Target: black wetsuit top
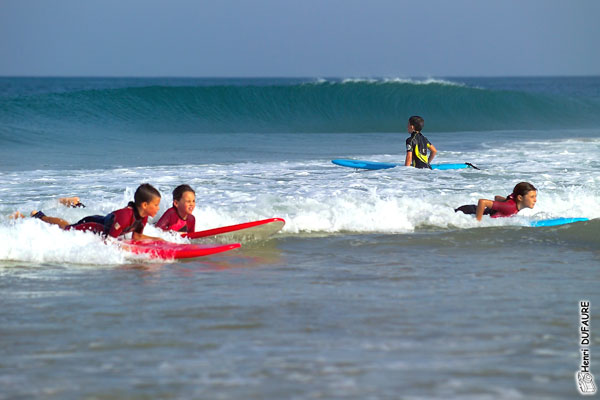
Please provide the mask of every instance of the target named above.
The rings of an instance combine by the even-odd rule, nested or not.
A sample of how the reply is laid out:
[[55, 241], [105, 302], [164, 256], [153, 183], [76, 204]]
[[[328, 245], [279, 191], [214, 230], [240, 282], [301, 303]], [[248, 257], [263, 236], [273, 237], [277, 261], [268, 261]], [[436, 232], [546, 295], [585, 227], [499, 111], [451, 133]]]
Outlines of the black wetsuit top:
[[431, 169], [428, 160], [428, 149], [430, 148], [431, 144], [427, 138], [419, 132], [413, 132], [410, 137], [406, 139], [406, 152], [412, 152], [412, 161], [411, 166], [418, 168], [427, 168]]

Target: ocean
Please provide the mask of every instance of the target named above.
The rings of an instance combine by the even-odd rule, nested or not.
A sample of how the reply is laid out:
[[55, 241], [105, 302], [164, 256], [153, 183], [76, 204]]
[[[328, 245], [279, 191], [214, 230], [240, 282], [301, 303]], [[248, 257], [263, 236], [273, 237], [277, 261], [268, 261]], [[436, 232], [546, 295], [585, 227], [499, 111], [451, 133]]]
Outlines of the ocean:
[[[0, 78], [0, 399], [486, 399], [573, 398], [579, 395], [575, 374], [581, 369], [580, 301], [591, 302], [591, 372], [600, 371], [600, 329], [594, 321], [600, 317], [600, 85], [600, 77], [470, 78], [355, 79], [255, 78], [224, 79], [116, 78]], [[273, 217], [285, 218], [286, 226], [269, 240], [251, 241], [230, 252], [184, 261], [159, 261], [131, 255], [86, 232], [66, 232], [31, 218], [12, 220], [10, 214], [37, 210], [72, 221], [121, 208], [130, 201], [137, 186], [148, 181], [162, 193], [160, 216], [171, 204], [171, 190], [183, 182], [197, 190], [196, 225], [198, 230]], [[438, 148], [436, 163], [472, 163], [480, 168], [444, 171], [403, 168], [361, 172], [331, 164], [333, 158], [349, 158], [400, 163], [404, 162], [407, 118], [416, 114], [426, 119], [423, 133]], [[454, 213], [455, 207], [507, 194], [522, 180], [538, 187], [538, 204], [514, 217], [476, 221], [471, 216]], [[529, 228], [530, 221], [558, 217], [586, 217], [588, 222], [545, 228]], [[64, 208], [56, 198], [78, 195], [87, 208]], [[150, 224], [144, 233], [164, 236]]]

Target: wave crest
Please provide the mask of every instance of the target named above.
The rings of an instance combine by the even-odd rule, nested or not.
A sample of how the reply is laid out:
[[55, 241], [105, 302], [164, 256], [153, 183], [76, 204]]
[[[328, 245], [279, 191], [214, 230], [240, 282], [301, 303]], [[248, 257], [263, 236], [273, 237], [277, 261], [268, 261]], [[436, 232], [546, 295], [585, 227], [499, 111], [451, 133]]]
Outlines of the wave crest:
[[482, 131], [509, 129], [537, 129], [588, 128], [600, 124], [600, 102], [587, 98], [570, 98], [554, 95], [516, 91], [484, 89], [450, 81], [432, 78], [420, 80], [398, 78], [382, 79], [361, 79], [317, 80], [313, 82], [287, 83], [268, 82], [244, 83], [222, 83], [199, 85], [159, 85], [93, 89], [55, 93], [46, 93], [0, 98], [0, 134], [33, 127], [64, 128], [68, 131], [78, 130], [81, 126], [136, 131], [208, 133], [233, 132], [350, 132], [403, 132], [407, 116], [418, 114], [425, 118], [427, 132]]

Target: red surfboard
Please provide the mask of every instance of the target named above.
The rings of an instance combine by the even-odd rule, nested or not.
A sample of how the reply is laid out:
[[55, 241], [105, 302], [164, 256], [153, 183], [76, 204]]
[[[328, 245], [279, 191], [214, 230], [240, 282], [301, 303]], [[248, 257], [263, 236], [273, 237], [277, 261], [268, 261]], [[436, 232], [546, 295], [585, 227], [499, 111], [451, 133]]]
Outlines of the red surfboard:
[[121, 242], [122, 248], [135, 254], [148, 254], [151, 258], [164, 259], [177, 259], [192, 258], [214, 254], [230, 250], [241, 247], [240, 243], [222, 244], [181, 244], [163, 241], [145, 240], [140, 241], [126, 240]]
[[182, 235], [190, 239], [196, 239], [228, 234], [232, 237], [241, 237], [245, 238], [250, 237], [256, 240], [260, 240], [265, 239], [281, 230], [285, 224], [285, 220], [281, 218], [270, 218], [262, 220], [249, 222], [212, 229], [194, 232], [187, 234]]

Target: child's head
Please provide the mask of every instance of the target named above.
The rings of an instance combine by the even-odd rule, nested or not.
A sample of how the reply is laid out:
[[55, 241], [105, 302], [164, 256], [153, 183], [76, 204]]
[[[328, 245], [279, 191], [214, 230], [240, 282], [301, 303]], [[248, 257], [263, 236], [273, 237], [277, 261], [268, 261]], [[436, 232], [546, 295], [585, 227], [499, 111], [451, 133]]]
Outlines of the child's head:
[[177, 187], [173, 190], [173, 205], [177, 210], [180, 216], [184, 218], [193, 213], [193, 211], [195, 208], [195, 192], [190, 186], [186, 184], [182, 184]]
[[408, 129], [409, 133], [416, 132], [421, 132], [424, 126], [424, 120], [422, 117], [418, 116], [411, 116], [408, 121]]
[[151, 185], [147, 183], [140, 185], [136, 190], [134, 197], [134, 202], [140, 214], [145, 214], [153, 217], [158, 213], [161, 196], [159, 191]]
[[531, 184], [527, 182], [520, 182], [514, 187], [513, 191], [512, 196], [516, 203], [519, 210], [523, 208], [533, 208], [537, 200], [537, 189]]

